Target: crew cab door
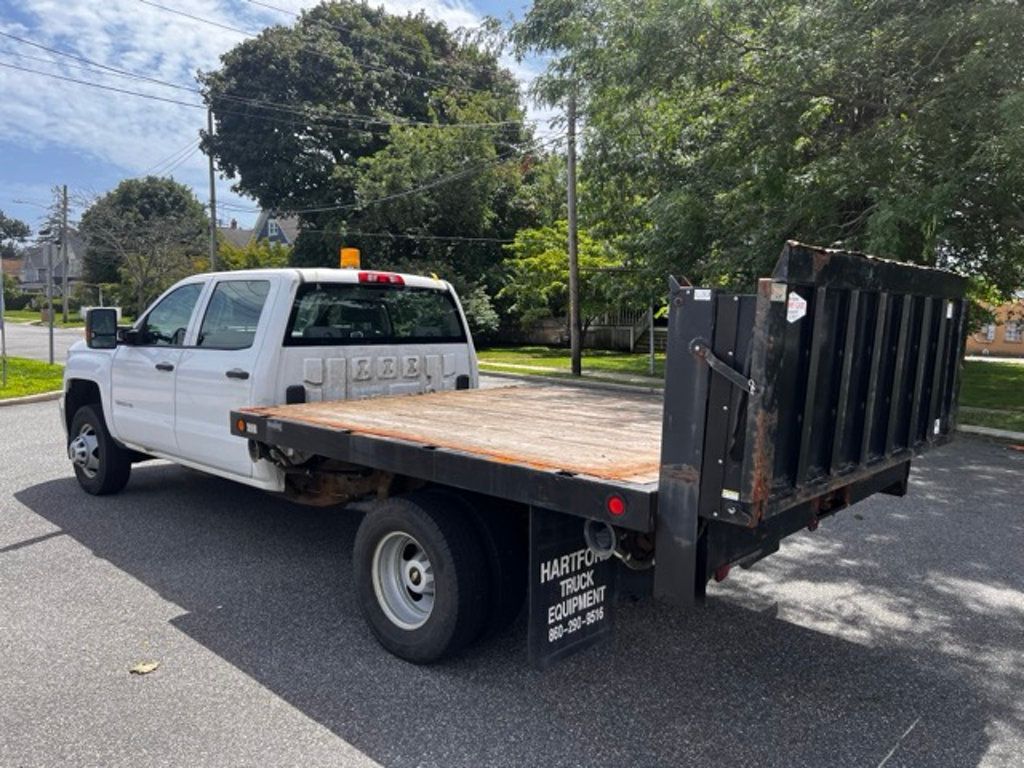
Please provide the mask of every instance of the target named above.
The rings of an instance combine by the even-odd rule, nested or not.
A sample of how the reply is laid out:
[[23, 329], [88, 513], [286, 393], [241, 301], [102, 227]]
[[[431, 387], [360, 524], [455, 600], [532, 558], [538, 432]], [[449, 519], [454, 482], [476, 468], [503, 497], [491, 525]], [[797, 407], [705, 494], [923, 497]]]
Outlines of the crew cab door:
[[268, 321], [264, 308], [270, 299], [274, 285], [270, 279], [216, 279], [205, 306], [194, 344], [183, 350], [176, 370], [175, 407], [175, 426], [178, 454], [183, 458], [238, 475], [252, 476], [253, 464], [248, 453], [247, 441], [231, 434], [229, 426], [230, 410], [251, 404], [259, 352]]
[[136, 343], [128, 345], [119, 345], [112, 360], [112, 420], [115, 433], [118, 439], [149, 451], [170, 454], [176, 453], [174, 414], [175, 373], [185, 339], [203, 287], [203, 281], [179, 286], [162, 297], [149, 311], [136, 327]]

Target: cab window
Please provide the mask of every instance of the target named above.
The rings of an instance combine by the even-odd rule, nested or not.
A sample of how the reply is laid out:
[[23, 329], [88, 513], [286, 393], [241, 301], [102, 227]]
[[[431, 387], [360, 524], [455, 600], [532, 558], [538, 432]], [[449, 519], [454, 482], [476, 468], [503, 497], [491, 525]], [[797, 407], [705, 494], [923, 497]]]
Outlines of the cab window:
[[148, 313], [139, 329], [139, 344], [145, 346], [182, 346], [189, 322], [202, 289], [202, 283], [191, 283], [178, 288], [167, 295]]
[[256, 280], [232, 280], [217, 283], [206, 310], [197, 340], [197, 347], [227, 350], [241, 350], [252, 346], [270, 285], [268, 281]]

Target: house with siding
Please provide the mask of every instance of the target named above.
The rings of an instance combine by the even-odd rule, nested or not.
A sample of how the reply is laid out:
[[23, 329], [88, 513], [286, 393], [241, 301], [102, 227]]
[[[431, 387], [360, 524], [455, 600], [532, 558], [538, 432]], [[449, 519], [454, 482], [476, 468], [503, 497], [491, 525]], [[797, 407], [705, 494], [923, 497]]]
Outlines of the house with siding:
[[[40, 241], [25, 249], [19, 276], [22, 289], [29, 291], [41, 291], [46, 289], [48, 269], [52, 258], [52, 264], [55, 292], [59, 294], [64, 279], [64, 266], [62, 262], [60, 245], [56, 242]], [[82, 280], [84, 263], [85, 241], [75, 228], [68, 228], [68, 264], [67, 269], [69, 286]]]
[[968, 337], [966, 349], [968, 355], [988, 355], [1002, 357], [1024, 357], [1024, 291], [1018, 291], [1013, 301], [993, 309], [993, 322], [984, 325], [975, 333]]
[[227, 227], [219, 227], [220, 233], [226, 241], [237, 247], [244, 247], [249, 244], [263, 240], [288, 246], [293, 246], [300, 232], [299, 221], [297, 217], [280, 216], [273, 212], [261, 211], [253, 227], [247, 228], [240, 227], [234, 218]]

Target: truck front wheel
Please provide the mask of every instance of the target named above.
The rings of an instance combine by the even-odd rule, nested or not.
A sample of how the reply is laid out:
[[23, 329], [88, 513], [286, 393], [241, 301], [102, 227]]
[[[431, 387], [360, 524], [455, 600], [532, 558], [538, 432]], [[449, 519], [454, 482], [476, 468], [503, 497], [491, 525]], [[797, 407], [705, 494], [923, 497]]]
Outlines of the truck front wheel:
[[77, 479], [83, 489], [93, 495], [103, 495], [117, 493], [127, 484], [131, 469], [130, 454], [116, 444], [108, 432], [99, 405], [81, 406], [74, 414], [69, 433], [68, 454], [72, 461]]
[[461, 504], [446, 505], [443, 497], [421, 493], [386, 500], [364, 518], [356, 535], [353, 558], [357, 598], [366, 621], [379, 641], [390, 653], [414, 663], [431, 663], [455, 654], [478, 636], [487, 614], [488, 579], [483, 550], [476, 527]]

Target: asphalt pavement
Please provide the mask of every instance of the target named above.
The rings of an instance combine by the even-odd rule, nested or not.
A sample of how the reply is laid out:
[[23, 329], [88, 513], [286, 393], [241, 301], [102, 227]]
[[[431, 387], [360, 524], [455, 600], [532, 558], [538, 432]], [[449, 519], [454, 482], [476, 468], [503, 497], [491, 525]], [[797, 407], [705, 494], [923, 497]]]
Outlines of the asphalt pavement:
[[[917, 463], [909, 497], [875, 497], [789, 540], [779, 553], [713, 587], [706, 607], [685, 613], [647, 602], [620, 605], [615, 638], [542, 673], [527, 667], [525, 625], [441, 665], [419, 669], [379, 649], [353, 605], [350, 551], [359, 514], [294, 506], [257, 491], [163, 463], [137, 466], [127, 490], [115, 497], [92, 498], [79, 490], [65, 458], [54, 402], [0, 409], [0, 763], [4, 766], [691, 766], [1019, 766], [1024, 764], [1024, 515], [1019, 497], [1024, 456], [1000, 444], [964, 437]], [[135, 677], [128, 669], [144, 660], [161, 663], [154, 673]]]
[[[6, 321], [6, 334], [7, 354], [12, 357], [20, 357], [44, 361], [49, 361], [49, 327]], [[68, 347], [83, 339], [83, 330], [79, 328], [58, 328], [54, 327], [54, 362], [62, 364], [66, 361]]]

